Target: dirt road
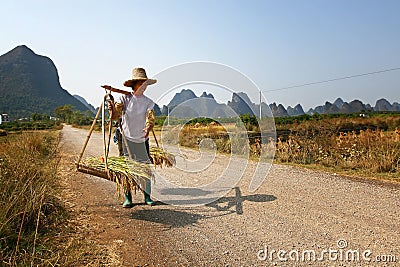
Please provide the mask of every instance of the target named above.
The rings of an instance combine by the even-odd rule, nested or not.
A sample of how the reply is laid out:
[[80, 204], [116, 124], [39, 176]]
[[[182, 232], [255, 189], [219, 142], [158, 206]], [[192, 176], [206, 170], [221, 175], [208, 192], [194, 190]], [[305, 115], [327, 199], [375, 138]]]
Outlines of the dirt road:
[[[400, 266], [400, 191], [398, 186], [367, 182], [288, 166], [274, 165], [262, 186], [254, 194], [246, 191], [250, 181], [247, 174], [256, 164], [251, 163], [239, 184], [230, 190], [229, 194], [210, 204], [197, 207], [181, 207], [159, 203], [152, 207], [143, 205], [143, 195], [139, 192], [134, 198], [135, 206], [131, 209], [122, 209], [115, 192], [115, 187], [113, 183], [92, 176], [74, 172], [73, 160], [72, 156], [68, 158], [70, 165], [64, 166], [65, 172], [69, 172], [67, 187], [69, 194], [66, 198], [71, 208], [84, 215], [84, 226], [88, 238], [112, 249], [116, 266], [382, 266]], [[67, 155], [77, 155], [88, 132], [65, 126], [63, 130], [62, 149]], [[95, 145], [87, 149], [91, 155], [102, 153], [101, 135], [95, 133], [91, 141]], [[226, 166], [226, 158], [217, 156], [215, 160], [215, 168]], [[203, 179], [204, 174], [195, 173], [188, 176], [179, 176], [179, 179]], [[174, 170], [162, 170], [168, 175], [174, 174]], [[114, 144], [112, 153], [116, 153]]]

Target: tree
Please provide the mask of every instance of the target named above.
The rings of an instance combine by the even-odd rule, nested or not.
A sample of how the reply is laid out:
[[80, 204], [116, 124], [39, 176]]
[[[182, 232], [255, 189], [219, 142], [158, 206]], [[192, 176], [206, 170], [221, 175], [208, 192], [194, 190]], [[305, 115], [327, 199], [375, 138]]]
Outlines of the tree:
[[74, 110], [73, 106], [69, 104], [68, 104], [56, 108], [54, 112], [55, 116], [61, 120], [63, 122], [65, 122], [70, 123]]
[[31, 117], [32, 121], [38, 121], [42, 120], [42, 115], [36, 112], [32, 114]]

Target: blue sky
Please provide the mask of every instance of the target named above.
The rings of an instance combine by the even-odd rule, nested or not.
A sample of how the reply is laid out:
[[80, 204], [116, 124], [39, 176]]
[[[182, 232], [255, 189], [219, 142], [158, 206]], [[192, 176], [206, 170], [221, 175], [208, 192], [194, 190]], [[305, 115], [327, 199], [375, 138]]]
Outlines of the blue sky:
[[[373, 105], [377, 99], [384, 97], [391, 102], [400, 102], [400, 70], [322, 84], [277, 91], [270, 91], [278, 88], [358, 74], [400, 67], [400, 0], [356, 0], [228, 1], [73, 1], [17, 1], [1, 0], [0, 27], [1, 31], [0, 54], [4, 54], [18, 45], [25, 44], [38, 54], [50, 57], [57, 66], [62, 87], [71, 93], [81, 95], [96, 107], [100, 104], [103, 92], [98, 86], [108, 84], [121, 88], [124, 81], [130, 78], [132, 67], [144, 66], [149, 76], [153, 76], [169, 67], [186, 62], [199, 61], [217, 62], [238, 70], [253, 80], [269, 103], [275, 102], [293, 106], [299, 103], [306, 109], [340, 97], [347, 101], [358, 99]], [[157, 84], [148, 89], [147, 94], [155, 100], [163, 93]], [[226, 101], [232, 97], [225, 92], [213, 92], [219, 101]], [[257, 95], [249, 94], [253, 101], [257, 101]], [[196, 88], [198, 96], [204, 88]]]

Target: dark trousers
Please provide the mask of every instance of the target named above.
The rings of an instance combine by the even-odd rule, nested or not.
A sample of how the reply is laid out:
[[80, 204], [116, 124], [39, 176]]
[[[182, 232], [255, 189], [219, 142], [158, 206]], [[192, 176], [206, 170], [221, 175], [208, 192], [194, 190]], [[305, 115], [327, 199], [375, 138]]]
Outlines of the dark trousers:
[[[123, 149], [124, 151], [124, 156], [128, 156], [129, 158], [129, 153], [131, 154], [133, 160], [140, 162], [147, 163], [151, 163], [150, 157], [149, 146], [149, 142], [148, 138], [145, 142], [141, 143], [137, 143], [127, 140], [126, 141], [128, 143], [129, 151], [130, 152], [128, 153], [127, 147], [125, 143], [124, 141]], [[145, 196], [146, 194], [150, 195], [151, 193], [151, 182], [150, 180], [146, 180], [144, 184], [140, 183], [141, 184], [140, 186], [144, 192]], [[128, 186], [125, 190], [129, 192], [130, 192], [131, 188]]]
[[124, 141], [123, 151], [125, 156], [129, 156], [129, 154], [132, 156], [132, 159], [139, 162], [150, 163], [149, 141], [148, 138], [145, 142], [141, 143], [137, 143], [127, 140], [126, 141], [129, 148], [129, 152], [128, 154], [127, 146], [126, 145]]

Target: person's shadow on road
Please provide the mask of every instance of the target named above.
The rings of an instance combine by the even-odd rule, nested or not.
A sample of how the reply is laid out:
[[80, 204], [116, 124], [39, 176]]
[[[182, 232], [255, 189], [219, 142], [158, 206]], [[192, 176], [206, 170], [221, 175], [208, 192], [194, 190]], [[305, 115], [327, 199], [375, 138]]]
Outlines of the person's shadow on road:
[[213, 215], [213, 216], [194, 213], [192, 211], [188, 211], [159, 208], [156, 207], [159, 206], [166, 205], [159, 201], [155, 206], [149, 209], [143, 209], [134, 211], [131, 215], [132, 219], [147, 221], [162, 224], [171, 228], [178, 228], [196, 224], [199, 220], [214, 217], [224, 216], [230, 214], [235, 213], [240, 215], [243, 214], [243, 202], [247, 201], [254, 202], [268, 202], [276, 200], [276, 196], [265, 194], [258, 194], [243, 196], [242, 195], [239, 187], [235, 187], [235, 196], [229, 197], [223, 197], [211, 203], [204, 205], [213, 208], [219, 212], [223, 212], [223, 214]]
[[155, 207], [150, 208], [152, 209], [146, 209], [134, 211], [131, 215], [131, 218], [150, 222], [162, 224], [170, 228], [179, 228], [187, 226], [196, 224], [199, 220], [203, 218], [203, 216], [199, 214], [189, 212], [167, 209], [154, 209]]
[[[229, 197], [223, 197], [213, 202], [206, 205], [207, 206], [212, 207], [219, 211], [228, 211], [235, 212], [240, 215], [243, 214], [243, 202], [245, 201], [256, 202], [268, 202], [273, 201], [277, 199], [275, 196], [266, 194], [257, 194], [245, 196], [242, 196], [241, 191], [239, 187], [235, 187], [235, 196]], [[235, 207], [235, 211], [230, 210], [233, 207]]]

